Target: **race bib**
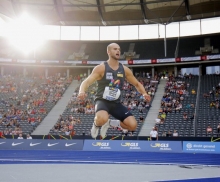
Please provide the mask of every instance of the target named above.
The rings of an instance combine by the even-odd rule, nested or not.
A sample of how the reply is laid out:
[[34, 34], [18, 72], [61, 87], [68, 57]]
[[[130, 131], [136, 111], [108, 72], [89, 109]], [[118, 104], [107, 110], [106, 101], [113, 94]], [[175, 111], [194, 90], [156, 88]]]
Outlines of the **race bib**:
[[106, 86], [103, 94], [103, 99], [105, 99], [110, 101], [117, 100], [120, 96], [121, 93], [119, 89], [115, 87], [112, 87]]

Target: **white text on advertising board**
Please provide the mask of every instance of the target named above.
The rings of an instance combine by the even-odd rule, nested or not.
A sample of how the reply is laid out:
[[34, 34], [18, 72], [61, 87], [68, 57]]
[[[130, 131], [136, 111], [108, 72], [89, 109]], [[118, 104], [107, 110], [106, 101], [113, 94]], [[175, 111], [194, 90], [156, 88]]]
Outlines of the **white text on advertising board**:
[[111, 149], [110, 144], [109, 146], [109, 142], [93, 142], [92, 145], [96, 147], [100, 147], [100, 149]]
[[159, 150], [173, 150], [169, 147], [169, 143], [151, 143], [151, 147], [155, 148], [159, 148]]
[[197, 151], [215, 151], [216, 146], [211, 144], [210, 145], [204, 144], [197, 144], [187, 143], [186, 146], [186, 150]]
[[140, 150], [140, 146], [139, 148], [138, 143], [132, 142], [124, 142], [126, 143], [121, 143], [121, 146], [125, 147], [129, 147], [129, 149], [136, 149]]

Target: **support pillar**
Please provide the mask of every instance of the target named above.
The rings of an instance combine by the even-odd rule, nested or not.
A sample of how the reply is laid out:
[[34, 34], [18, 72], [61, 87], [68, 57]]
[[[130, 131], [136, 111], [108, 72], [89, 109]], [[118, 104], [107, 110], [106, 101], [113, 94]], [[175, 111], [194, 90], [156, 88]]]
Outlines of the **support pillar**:
[[177, 77], [178, 75], [177, 66], [174, 66], [174, 77]]
[[45, 78], [49, 77], [48, 76], [48, 68], [45, 68]]
[[23, 76], [26, 77], [26, 67], [23, 67]]
[[4, 68], [5, 67], [1, 66], [1, 76], [4, 76]]
[[155, 76], [155, 69], [156, 68], [152, 67], [152, 78], [156, 77]]
[[69, 73], [70, 71], [68, 67], [67, 71], [67, 75], [66, 73], [67, 77], [68, 79], [69, 77]]
[[88, 77], [91, 73], [91, 71], [89, 67], [88, 72]]
[[199, 68], [199, 76], [202, 76], [202, 65], [200, 63]]

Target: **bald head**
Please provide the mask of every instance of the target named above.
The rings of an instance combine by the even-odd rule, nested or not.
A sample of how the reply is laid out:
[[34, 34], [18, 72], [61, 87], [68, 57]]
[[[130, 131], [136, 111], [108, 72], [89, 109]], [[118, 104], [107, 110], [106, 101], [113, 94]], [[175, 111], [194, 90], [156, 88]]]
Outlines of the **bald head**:
[[116, 43], [112, 43], [108, 45], [107, 48], [107, 53], [109, 57], [109, 59], [111, 59], [118, 60], [120, 57], [120, 51], [121, 53], [120, 46]]
[[111, 50], [111, 48], [116, 47], [114, 46], [118, 47], [120, 46], [116, 43], [112, 43], [108, 45], [107, 48], [107, 52]]

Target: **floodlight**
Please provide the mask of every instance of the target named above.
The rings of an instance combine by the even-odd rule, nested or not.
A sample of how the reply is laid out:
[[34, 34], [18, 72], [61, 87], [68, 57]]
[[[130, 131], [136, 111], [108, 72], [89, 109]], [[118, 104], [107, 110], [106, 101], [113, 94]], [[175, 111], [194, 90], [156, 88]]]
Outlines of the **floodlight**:
[[32, 18], [26, 13], [25, 12], [22, 16], [17, 19], [10, 22], [7, 26], [7, 34], [6, 36], [11, 44], [23, 52], [27, 54], [32, 51], [36, 49], [43, 44], [44, 41], [43, 30], [42, 26], [35, 20]]
[[105, 26], [108, 24], [104, 21], [102, 21], [102, 24]]
[[148, 19], [144, 19], [144, 21], [147, 25], [149, 22], [149, 20]]
[[187, 20], [191, 20], [191, 15], [186, 15]]

